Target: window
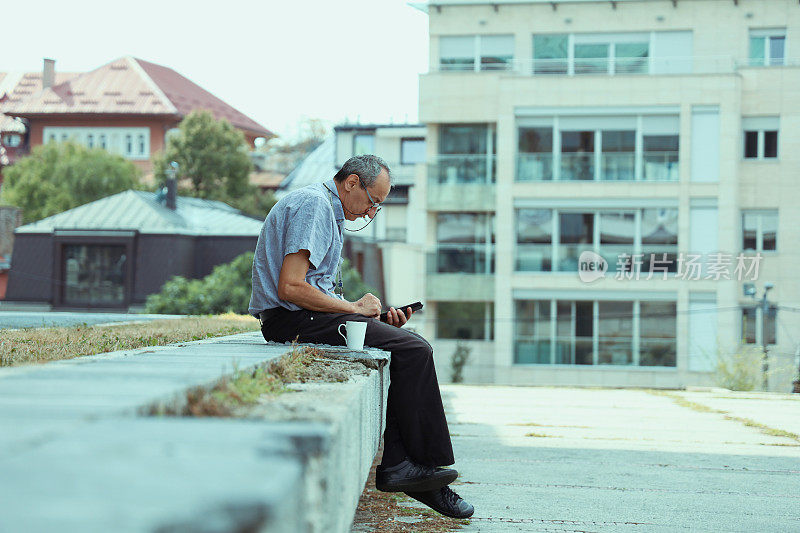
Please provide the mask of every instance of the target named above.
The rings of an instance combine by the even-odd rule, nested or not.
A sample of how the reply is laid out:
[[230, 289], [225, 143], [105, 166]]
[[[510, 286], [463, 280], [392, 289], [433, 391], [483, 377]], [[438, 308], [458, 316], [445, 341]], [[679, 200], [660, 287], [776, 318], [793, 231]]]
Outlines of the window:
[[[777, 308], [774, 306], [768, 306], [766, 316], [763, 316], [761, 305], [752, 307], [743, 307], [741, 321], [741, 342], [745, 344], [761, 344], [765, 342], [768, 345], [772, 345], [777, 344], [776, 333], [776, 326]], [[758, 334], [759, 318], [761, 319], [763, 330], [761, 335]]]
[[49, 142], [68, 139], [89, 148], [100, 148], [133, 160], [147, 160], [150, 156], [149, 152], [150, 132], [149, 128], [120, 128], [112, 127], [102, 128], [80, 127], [56, 127], [44, 126], [43, 131], [43, 138]]
[[433, 267], [429, 271], [436, 273], [455, 273], [488, 274], [494, 272], [494, 259], [493, 246], [495, 241], [494, 226], [494, 216], [482, 213], [439, 213], [437, 217], [437, 248], [433, 257], [435, 261]]
[[517, 181], [551, 180], [553, 176], [553, 127], [519, 127], [517, 172], [516, 177]]
[[577, 272], [579, 255], [585, 251], [595, 251], [608, 261], [608, 272], [624, 271], [629, 272], [634, 267], [629, 257], [641, 253], [640, 264], [635, 265], [639, 273], [648, 275], [652, 266], [654, 276], [677, 272], [678, 220], [678, 210], [673, 208], [626, 209], [618, 210], [601, 210], [589, 212], [575, 212], [570, 210], [550, 209], [518, 208], [516, 215], [516, 272]]
[[493, 340], [494, 304], [491, 302], [437, 302], [436, 307], [437, 338], [444, 339], [462, 339]]
[[91, 149], [95, 147], [95, 144], [94, 135], [90, 133], [88, 134], [87, 135], [87, 147]]
[[764, 211], [752, 210], [747, 210], [742, 212], [742, 246], [744, 251], [752, 250], [758, 252], [776, 250], [777, 238], [778, 214], [777, 210]]
[[551, 364], [645, 366], [676, 367], [676, 305], [675, 301], [585, 300], [537, 300], [515, 299], [514, 336], [514, 363], [519, 364]]
[[743, 135], [743, 154], [745, 159], [776, 159], [778, 156], [778, 141], [779, 117], [742, 117]]
[[617, 74], [648, 73], [650, 68], [650, 34], [629, 33], [625, 34], [613, 34], [533, 35], [534, 74]]
[[63, 245], [63, 269], [64, 283], [62, 296], [65, 304], [101, 304], [112, 305], [125, 303], [126, 247], [117, 245]]
[[353, 138], [353, 156], [369, 154], [374, 154], [374, 134], [355, 134]]
[[601, 132], [602, 144], [601, 165], [602, 179], [607, 180], [635, 180], [635, 131], [629, 130], [605, 130]]
[[534, 57], [534, 61], [533, 70], [534, 74], [568, 74], [568, 45], [569, 41], [567, 35], [553, 35], [535, 35], [533, 39]]
[[677, 323], [676, 319], [677, 311], [675, 302], [644, 302], [640, 303], [639, 325], [640, 335], [640, 366], [665, 366], [672, 367], [676, 366], [676, 327]]
[[561, 180], [595, 180], [594, 155], [595, 131], [561, 131]]
[[22, 136], [18, 134], [6, 134], [4, 137], [4, 145], [10, 148], [12, 148], [20, 146], [22, 141]]
[[424, 138], [403, 138], [401, 141], [401, 165], [411, 165], [424, 162], [426, 158], [426, 144]]
[[439, 128], [439, 153], [436, 166], [430, 176], [434, 181], [440, 183], [493, 183], [495, 179], [495, 161], [494, 157], [495, 133], [486, 123], [477, 125], [444, 125]]
[[440, 70], [447, 70], [470, 71], [475, 70], [475, 36], [442, 36], [440, 39]]
[[517, 209], [517, 244], [516, 271], [552, 271], [553, 209]]
[[146, 152], [145, 140], [145, 136], [141, 134], [139, 134], [137, 138], [138, 150], [138, 155], [144, 155]]
[[107, 139], [105, 134], [100, 134], [99, 138], [99, 142], [100, 148], [105, 149], [107, 149]]
[[472, 35], [470, 36], [443, 36], [439, 38], [440, 50], [440, 70], [475, 71], [508, 70], [513, 67], [514, 45], [514, 35]]
[[125, 138], [125, 154], [128, 155], [132, 155], [133, 153], [133, 144], [132, 135], [126, 135]]
[[766, 30], [750, 30], [750, 66], [772, 66], [785, 64], [785, 41], [786, 29], [770, 29]]

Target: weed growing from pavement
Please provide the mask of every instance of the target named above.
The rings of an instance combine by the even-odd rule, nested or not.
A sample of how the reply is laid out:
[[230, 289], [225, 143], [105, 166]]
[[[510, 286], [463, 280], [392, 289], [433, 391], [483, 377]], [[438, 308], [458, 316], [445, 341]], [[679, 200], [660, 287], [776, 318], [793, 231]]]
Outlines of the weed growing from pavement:
[[[170, 405], [156, 404], [144, 410], [147, 415], [160, 415], [206, 417], [236, 417], [239, 409], [257, 404], [265, 395], [273, 397], [290, 391], [287, 384], [312, 380], [318, 381], [335, 382], [347, 381], [347, 376], [336, 370], [328, 371], [324, 370], [327, 359], [326, 352], [312, 347], [300, 347], [295, 343], [292, 347], [291, 351], [277, 358], [246, 370], [235, 368], [232, 375], [223, 377], [210, 387], [195, 387], [187, 391], [185, 401]], [[314, 364], [321, 364], [323, 370], [316, 368]]]
[[88, 355], [192, 341], [258, 330], [258, 322], [248, 315], [237, 315], [229, 313], [224, 315], [187, 317], [180, 319], [168, 319], [132, 324], [79, 326], [48, 328], [29, 328], [18, 330], [4, 331], [0, 337], [0, 367], [49, 362]]

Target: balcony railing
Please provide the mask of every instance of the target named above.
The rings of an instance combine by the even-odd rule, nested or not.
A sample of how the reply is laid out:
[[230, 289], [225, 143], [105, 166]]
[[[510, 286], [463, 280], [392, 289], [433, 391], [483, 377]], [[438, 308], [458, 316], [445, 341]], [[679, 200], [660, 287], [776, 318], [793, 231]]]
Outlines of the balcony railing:
[[729, 74], [744, 68], [769, 66], [773, 67], [800, 66], [800, 58], [787, 58], [764, 65], [747, 58], [737, 59], [729, 55], [705, 55], [701, 56], [635, 57], [560, 58], [554, 59], [512, 59], [508, 62], [476, 67], [473, 60], [462, 64], [434, 64], [431, 71], [448, 72], [474, 72], [478, 74], [494, 73], [532, 76], [631, 75], [690, 74]]
[[678, 151], [648, 151], [642, 153], [641, 170], [637, 179], [637, 156], [634, 152], [603, 153], [599, 154], [601, 172], [597, 173], [595, 153], [521, 153], [517, 154], [516, 182], [524, 182], [557, 180], [564, 181], [590, 181], [594, 180], [611, 181], [678, 181], [679, 155]]
[[494, 245], [490, 243], [471, 244], [441, 243], [428, 253], [427, 262], [427, 272], [433, 274], [449, 274], [453, 273], [476, 274], [493, 274], [495, 269], [494, 250]]
[[544, 181], [553, 179], [553, 153], [519, 153], [517, 156], [516, 180], [520, 182], [535, 181]]
[[443, 154], [438, 156], [434, 162], [429, 165], [429, 183], [434, 184], [491, 184], [495, 182], [496, 170], [495, 155], [455, 154]]

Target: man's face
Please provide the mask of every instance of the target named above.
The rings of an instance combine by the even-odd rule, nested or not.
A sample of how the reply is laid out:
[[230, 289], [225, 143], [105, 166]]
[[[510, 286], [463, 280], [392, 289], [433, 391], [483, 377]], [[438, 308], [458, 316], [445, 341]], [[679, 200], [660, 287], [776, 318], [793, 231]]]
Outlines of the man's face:
[[351, 212], [344, 214], [348, 220], [355, 220], [362, 217], [367, 217], [371, 220], [375, 215], [379, 207], [378, 204], [382, 203], [388, 195], [391, 187], [388, 173], [383, 169], [372, 185], [365, 189], [363, 183], [355, 173], [348, 176], [347, 180], [351, 186], [347, 204], [348, 202], [347, 210]]

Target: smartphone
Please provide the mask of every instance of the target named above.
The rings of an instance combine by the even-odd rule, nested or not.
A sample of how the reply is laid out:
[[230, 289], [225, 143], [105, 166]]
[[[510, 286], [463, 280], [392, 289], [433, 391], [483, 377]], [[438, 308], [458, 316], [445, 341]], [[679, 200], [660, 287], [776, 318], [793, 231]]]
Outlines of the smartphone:
[[[413, 312], [419, 311], [424, 305], [418, 301], [413, 303], [402, 306], [396, 306], [395, 309], [402, 310], [404, 313], [406, 309], [410, 307]], [[379, 318], [381, 321], [386, 322], [388, 318], [388, 311], [381, 314]]]

